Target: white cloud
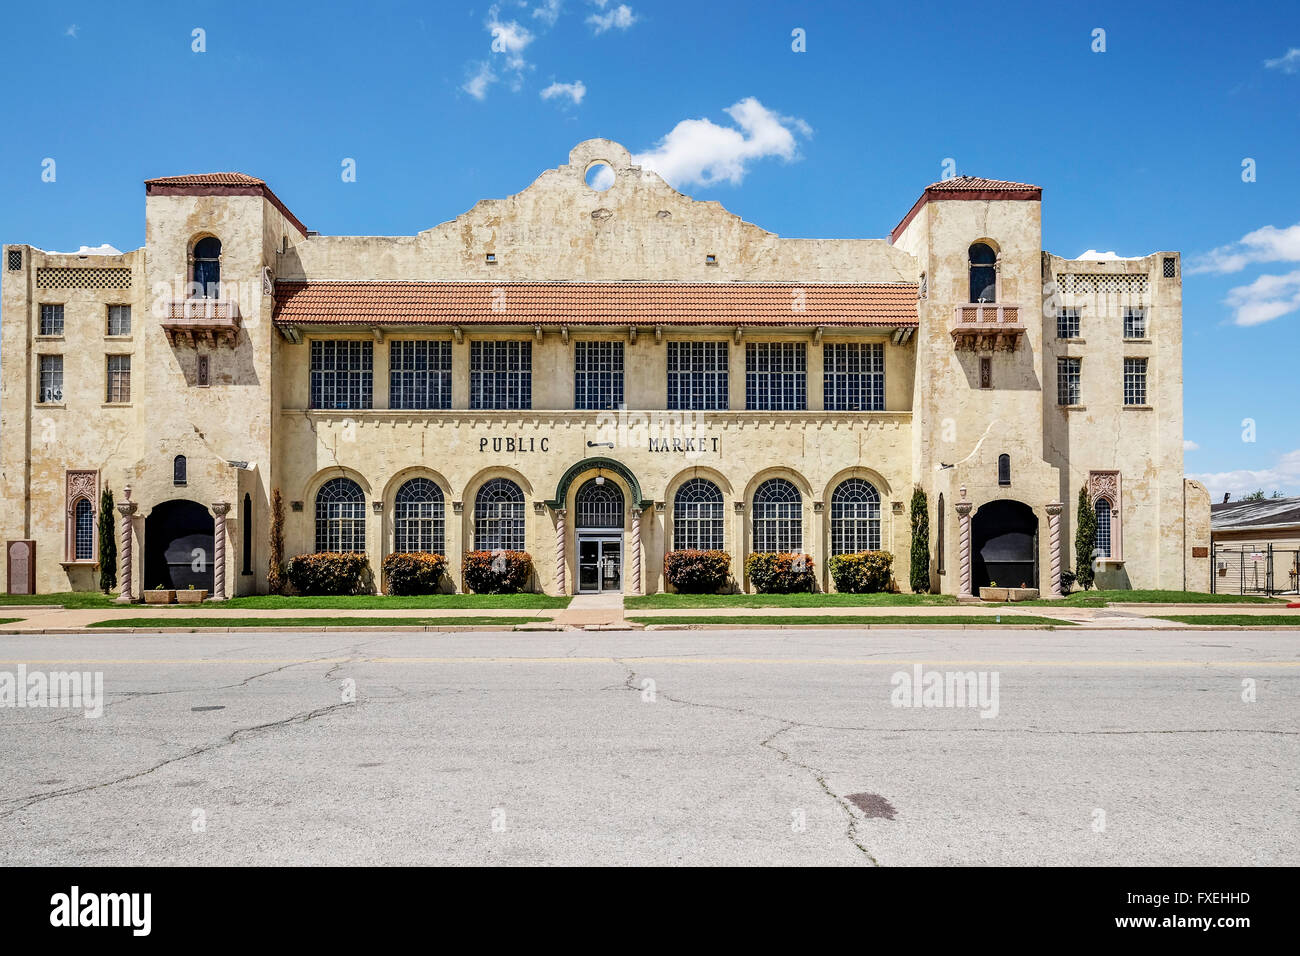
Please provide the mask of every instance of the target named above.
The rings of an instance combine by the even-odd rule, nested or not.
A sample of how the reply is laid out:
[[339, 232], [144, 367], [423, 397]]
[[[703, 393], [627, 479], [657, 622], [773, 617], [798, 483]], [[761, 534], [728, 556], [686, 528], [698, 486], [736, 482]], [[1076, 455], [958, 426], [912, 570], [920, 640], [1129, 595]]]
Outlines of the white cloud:
[[[592, 13], [585, 21], [593, 27], [594, 32], [598, 35], [611, 29], [627, 30], [638, 20], [632, 9], [625, 4], [621, 4], [608, 12], [600, 14]], [[604, 11], [606, 4], [606, 0], [598, 0], [597, 5]]]
[[1100, 252], [1094, 249], [1090, 249], [1074, 259], [1074, 261], [1089, 260], [1099, 261], [1106, 260], [1124, 260], [1142, 258], [1144, 257], [1125, 257], [1117, 255], [1114, 251]]
[[1240, 326], [1252, 326], [1267, 322], [1300, 309], [1300, 269], [1284, 275], [1261, 275], [1252, 283], [1230, 289], [1224, 303], [1235, 310], [1234, 323]]
[[483, 100], [486, 96], [488, 87], [498, 79], [488, 61], [484, 61], [478, 65], [477, 69], [462, 86], [461, 89], [478, 100]]
[[1300, 48], [1290, 48], [1284, 55], [1278, 58], [1266, 60], [1264, 64], [1266, 68], [1280, 69], [1282, 72], [1290, 74], [1300, 72]]
[[1300, 223], [1282, 229], [1269, 225], [1248, 233], [1237, 242], [1219, 247], [1196, 259], [1190, 271], [1194, 273], [1228, 273], [1241, 271], [1246, 265], [1253, 263], [1288, 261], [1300, 261]]
[[540, 92], [541, 99], [548, 100], [559, 97], [569, 97], [574, 105], [580, 104], [587, 91], [585, 85], [580, 79], [571, 83], [552, 82], [552, 84]]
[[556, 23], [561, 12], [561, 0], [545, 0], [540, 5], [533, 9], [532, 14], [534, 18], [542, 20], [548, 26], [552, 26]]
[[1274, 490], [1280, 490], [1284, 495], [1300, 493], [1300, 448], [1281, 455], [1273, 467], [1258, 470], [1244, 469], [1214, 473], [1194, 474], [1187, 476], [1204, 484], [1210, 492], [1212, 501], [1220, 501], [1225, 492], [1232, 494], [1235, 499], [1262, 488], [1268, 495]]
[[499, 6], [493, 5], [489, 10], [486, 26], [491, 36], [491, 51], [495, 54], [504, 54], [508, 68], [518, 71], [527, 67], [527, 63], [522, 54], [525, 49], [535, 38], [533, 34], [514, 20], [501, 21]]
[[736, 185], [741, 183], [751, 161], [773, 157], [789, 162], [799, 158], [797, 137], [810, 137], [813, 130], [801, 119], [780, 115], [766, 108], [755, 97], [747, 97], [724, 110], [740, 128], [720, 126], [707, 119], [683, 119], [650, 150], [633, 156], [633, 162], [658, 173], [673, 186], [679, 188], [695, 183], [709, 185], [724, 181]]
[[77, 38], [78, 25], [74, 23], [65, 29], [65, 36], [73, 38]]
[[1184, 440], [1183, 446], [1185, 451], [1194, 451], [1199, 450], [1199, 445], [1195, 441], [1189, 440]]

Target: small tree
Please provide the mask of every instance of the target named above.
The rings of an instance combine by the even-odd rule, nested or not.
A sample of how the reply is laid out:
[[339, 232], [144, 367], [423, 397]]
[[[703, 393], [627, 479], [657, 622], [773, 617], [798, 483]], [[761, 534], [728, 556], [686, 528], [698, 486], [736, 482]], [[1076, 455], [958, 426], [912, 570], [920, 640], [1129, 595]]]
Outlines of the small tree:
[[102, 592], [107, 595], [117, 584], [117, 545], [115, 536], [113, 515], [115, 510], [113, 494], [106, 486], [101, 493], [100, 510], [98, 520], [99, 542], [99, 563], [100, 573], [99, 584]]
[[284, 592], [285, 580], [283, 526], [284, 516], [282, 499], [279, 487], [273, 489], [271, 503], [270, 552], [268, 575], [268, 591], [273, 594], [280, 594]]
[[928, 501], [925, 491], [919, 487], [914, 489], [911, 501], [911, 546], [910, 585], [913, 593], [928, 593], [930, 589], [930, 567]]
[[1091, 588], [1094, 578], [1092, 561], [1097, 526], [1095, 513], [1088, 496], [1086, 487], [1081, 487], [1079, 491], [1076, 523], [1075, 548], [1076, 565], [1075, 572], [1075, 580], [1085, 591]]

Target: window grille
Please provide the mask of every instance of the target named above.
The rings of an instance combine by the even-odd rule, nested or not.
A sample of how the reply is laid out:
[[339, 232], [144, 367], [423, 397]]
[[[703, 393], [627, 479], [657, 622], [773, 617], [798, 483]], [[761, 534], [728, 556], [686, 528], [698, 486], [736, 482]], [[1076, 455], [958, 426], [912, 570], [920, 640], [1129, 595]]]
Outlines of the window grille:
[[717, 485], [705, 479], [693, 478], [684, 483], [676, 493], [673, 506], [673, 549], [723, 550], [724, 546], [724, 498]]
[[398, 490], [395, 501], [394, 525], [395, 529], [395, 551], [400, 552], [425, 552], [445, 554], [445, 510], [443, 493], [436, 483], [426, 478], [414, 478], [404, 483]]
[[7, 263], [9, 271], [19, 271], [22, 267], [22, 251], [18, 249], [12, 249], [7, 251]]
[[126, 289], [131, 287], [131, 270], [126, 268], [65, 267], [37, 267], [36, 284], [39, 289]]
[[1163, 278], [1175, 278], [1177, 274], [1177, 260], [1173, 257], [1165, 257], [1163, 260]]
[[1147, 337], [1147, 316], [1145, 308], [1126, 308], [1124, 312], [1123, 325], [1123, 337], [1127, 339], [1143, 339]]
[[837, 343], [823, 345], [824, 375], [824, 401], [826, 410], [845, 411], [884, 410], [884, 346], [879, 344]]
[[831, 554], [849, 554], [872, 550], [879, 550], [881, 546], [880, 509], [880, 495], [873, 485], [863, 479], [851, 478], [839, 484], [831, 495]]
[[802, 342], [750, 342], [745, 345], [745, 408], [757, 411], [798, 411], [808, 407], [808, 351]]
[[367, 409], [372, 407], [373, 377], [373, 343], [369, 341], [351, 340], [313, 340], [311, 344], [310, 369], [310, 400], [312, 409]]
[[624, 502], [622, 491], [608, 479], [602, 484], [598, 484], [596, 479], [590, 479], [580, 488], [575, 499], [577, 528], [606, 529], [622, 529], [624, 524], [623, 514]]
[[1147, 358], [1125, 358], [1124, 363], [1124, 404], [1129, 405], [1147, 405]]
[[1094, 505], [1096, 520], [1096, 531], [1094, 543], [1095, 549], [1099, 557], [1109, 557], [1111, 553], [1111, 529], [1112, 507], [1110, 501], [1104, 498], [1099, 498]]
[[420, 341], [390, 340], [390, 407], [396, 409], [447, 409], [451, 408], [452, 372], [452, 349], [450, 341]]
[[201, 387], [206, 387], [210, 385], [210, 356], [199, 354], [196, 359], [196, 375], [197, 385]]
[[518, 485], [508, 479], [494, 478], [485, 483], [476, 495], [474, 519], [475, 549], [491, 551], [502, 550], [523, 550], [525, 545], [524, 496]]
[[63, 402], [63, 355], [40, 355], [39, 363], [40, 389], [38, 399], [39, 403], [52, 403], [57, 404]]
[[131, 355], [108, 355], [107, 359], [106, 382], [106, 401], [110, 403], [129, 403], [131, 399]]
[[1057, 312], [1057, 338], [1068, 339], [1080, 337], [1080, 315], [1078, 309], [1064, 309]]
[[315, 546], [317, 552], [362, 552], [366, 551], [365, 534], [365, 497], [359, 485], [350, 479], [339, 477], [328, 480], [317, 493], [315, 507]]
[[1149, 280], [1146, 273], [1058, 273], [1055, 278], [1061, 293], [1086, 295], [1095, 294], [1145, 294], [1149, 287]]
[[1057, 400], [1059, 405], [1070, 406], [1081, 404], [1081, 359], [1076, 357], [1058, 357], [1057, 364]]
[[728, 390], [728, 344], [724, 342], [695, 342], [667, 342], [668, 408], [672, 410], [724, 410], [729, 407]]
[[613, 409], [622, 404], [624, 396], [624, 344], [620, 342], [584, 342], [575, 342], [575, 409]]
[[64, 332], [64, 306], [60, 304], [41, 304], [40, 309], [39, 334], [45, 336], [62, 336]]
[[95, 543], [94, 510], [92, 503], [85, 497], [77, 499], [74, 512], [74, 561], [95, 561], [94, 541]]
[[531, 343], [526, 341], [471, 342], [470, 361], [470, 397], [472, 409], [531, 409]]
[[753, 502], [753, 551], [758, 552], [796, 552], [802, 550], [802, 500], [797, 488], [787, 480], [778, 478], [765, 481], [755, 492]]

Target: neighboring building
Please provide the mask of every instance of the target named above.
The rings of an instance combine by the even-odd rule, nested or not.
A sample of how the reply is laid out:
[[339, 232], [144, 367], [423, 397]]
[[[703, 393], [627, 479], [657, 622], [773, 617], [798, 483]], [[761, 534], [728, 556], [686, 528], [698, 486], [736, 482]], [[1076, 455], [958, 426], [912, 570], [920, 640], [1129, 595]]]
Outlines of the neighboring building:
[[[482, 201], [456, 219], [411, 237], [328, 237], [309, 232], [262, 181], [233, 172], [148, 180], [145, 247], [120, 255], [58, 255], [9, 244], [3, 274], [3, 535], [33, 541], [38, 591], [93, 588], [100, 488], [131, 489], [134, 588], [219, 582], [225, 595], [265, 590], [271, 490], [283, 491], [286, 556], [314, 550], [365, 550], [374, 569], [394, 549], [445, 551], [457, 587], [464, 550], [520, 548], [534, 555], [541, 590], [662, 591], [664, 551], [686, 547], [724, 548], [742, 587], [744, 557], [756, 549], [809, 552], [824, 588], [831, 554], [879, 548], [893, 552], [899, 586], [908, 586], [910, 492], [917, 485], [930, 495], [933, 588], [955, 594], [994, 581], [1053, 589], [1056, 568], [1072, 567], [1075, 496], [1085, 486], [1104, 517], [1098, 539], [1111, 578], [1138, 587], [1203, 588], [1208, 580], [1209, 512], [1205, 489], [1183, 478], [1180, 258], [1171, 251], [1131, 260], [1073, 261], [1041, 250], [1039, 187], [965, 177], [929, 185], [887, 240], [784, 239], [676, 191], [611, 141], [587, 140], [516, 196]], [[601, 161], [613, 170], [607, 192], [587, 186], [588, 171]]]
[[1224, 502], [1212, 504], [1211, 526], [1214, 551], [1212, 589], [1217, 593], [1297, 593], [1300, 582], [1300, 496]]

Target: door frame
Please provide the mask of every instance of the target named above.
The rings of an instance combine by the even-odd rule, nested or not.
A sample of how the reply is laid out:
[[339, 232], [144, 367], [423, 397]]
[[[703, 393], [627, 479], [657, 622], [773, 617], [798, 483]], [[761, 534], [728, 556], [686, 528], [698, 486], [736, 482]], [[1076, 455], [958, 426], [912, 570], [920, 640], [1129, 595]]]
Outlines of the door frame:
[[[575, 594], [623, 593], [625, 585], [625, 546], [624, 533], [620, 530], [605, 528], [603, 529], [576, 529], [575, 534]], [[619, 570], [618, 579], [619, 585], [616, 590], [606, 590], [603, 586], [603, 577], [598, 572], [596, 589], [584, 589], [582, 585], [582, 571], [583, 563], [581, 559], [582, 544], [589, 541], [597, 542], [598, 549], [598, 568], [604, 556], [604, 548], [607, 543], [617, 543], [619, 554]]]

